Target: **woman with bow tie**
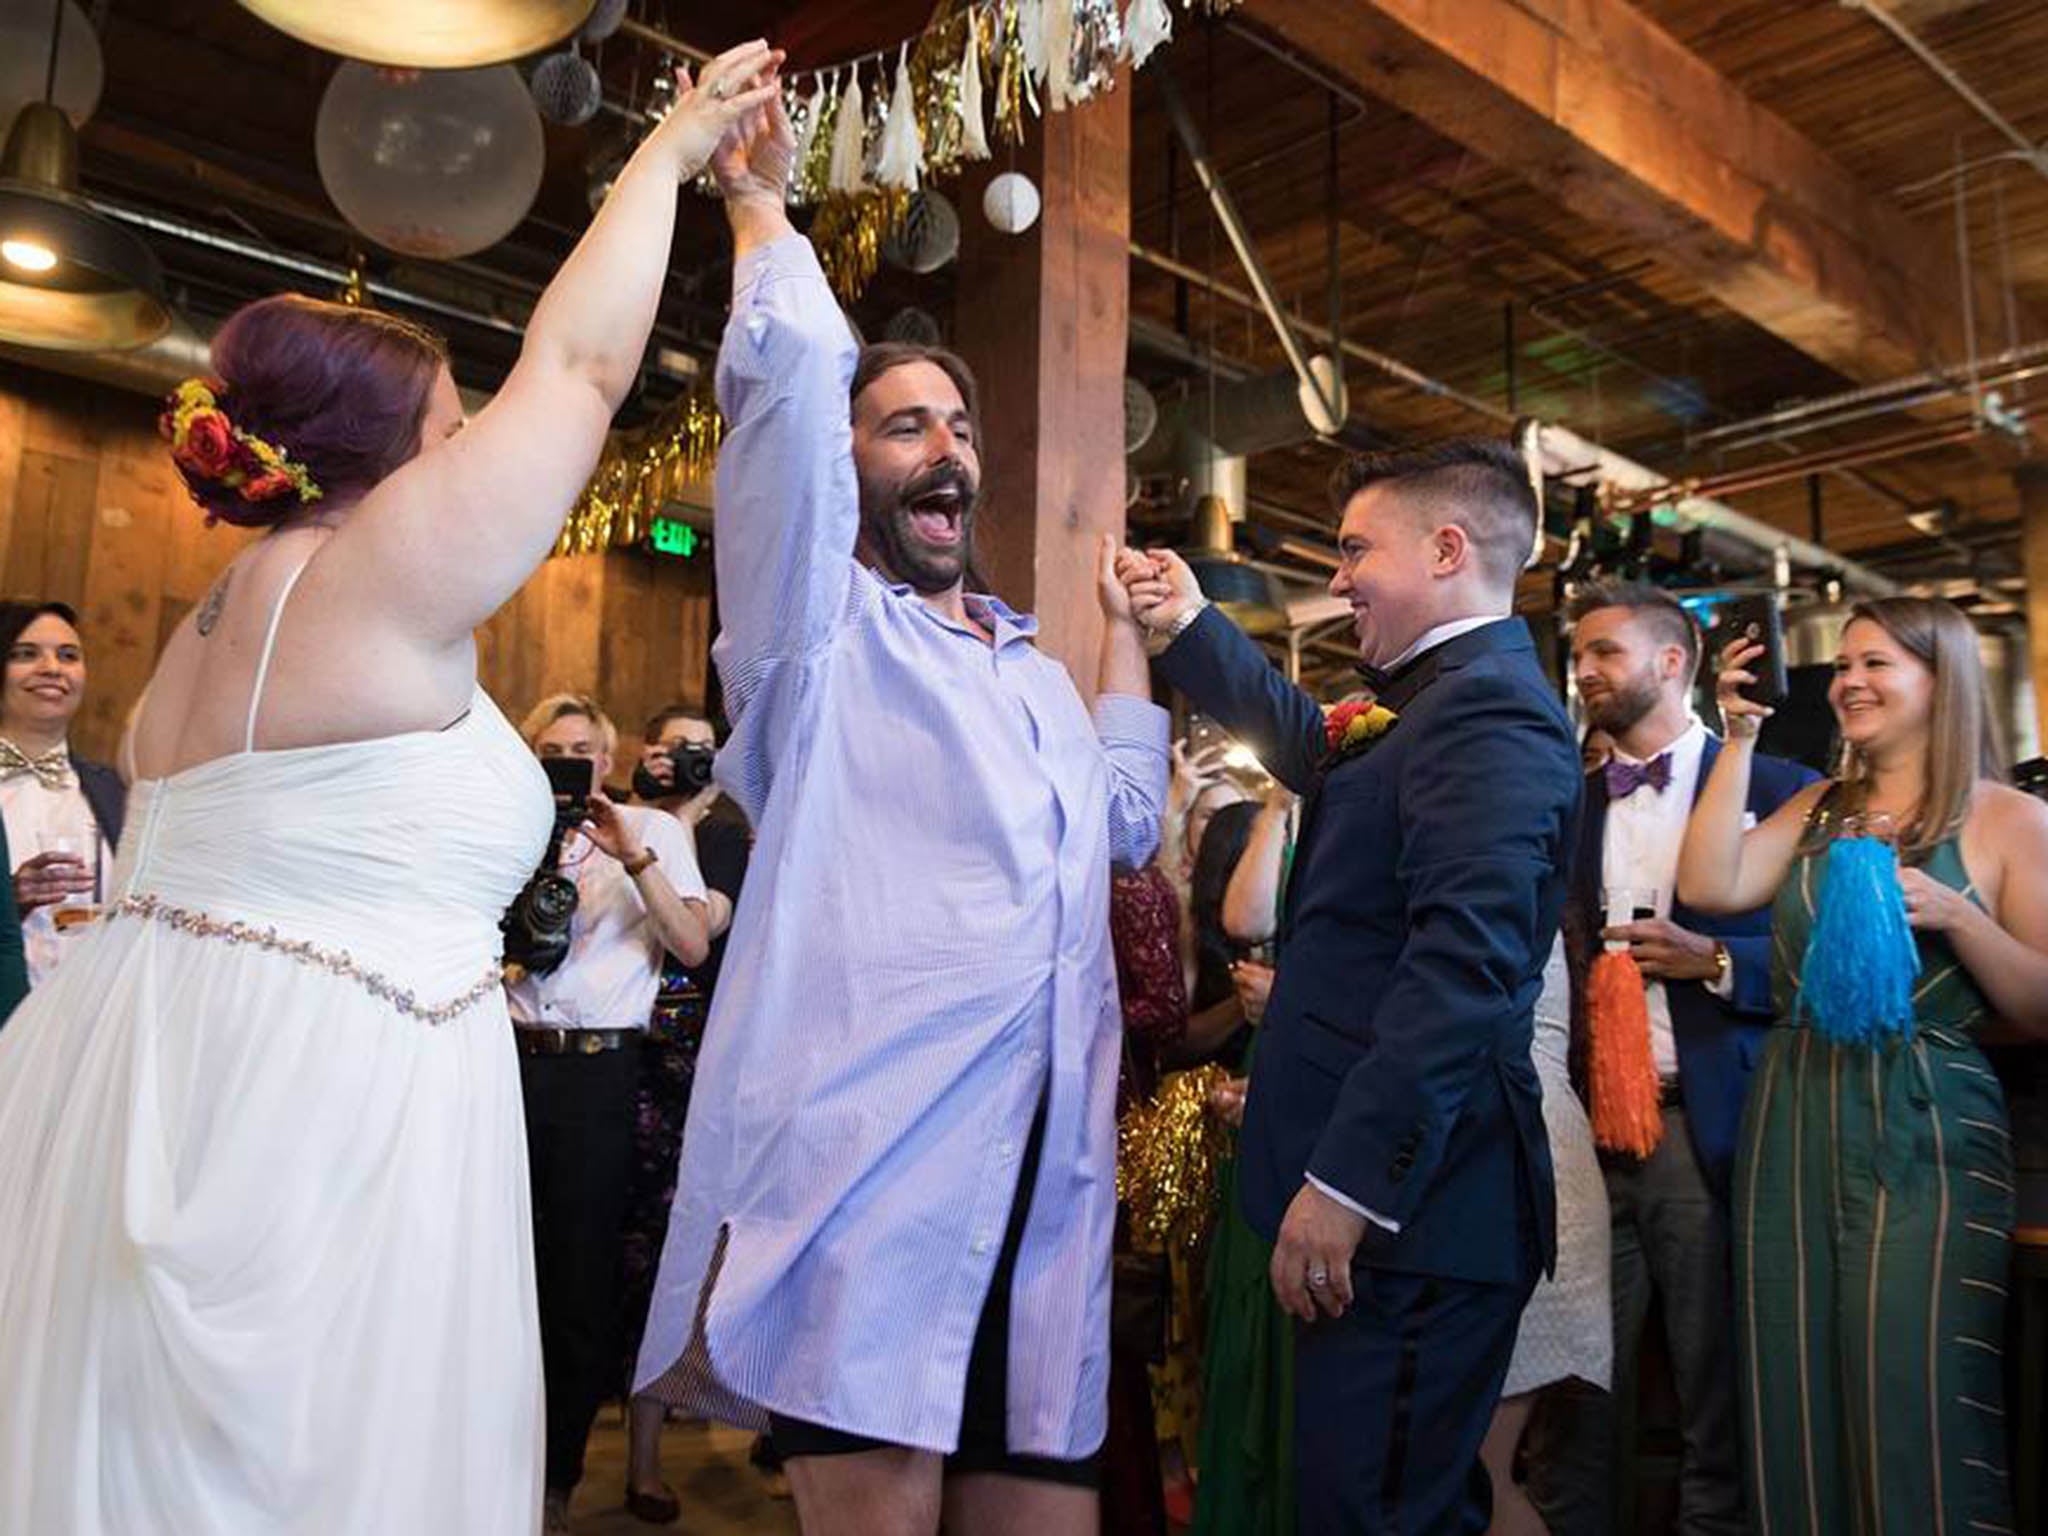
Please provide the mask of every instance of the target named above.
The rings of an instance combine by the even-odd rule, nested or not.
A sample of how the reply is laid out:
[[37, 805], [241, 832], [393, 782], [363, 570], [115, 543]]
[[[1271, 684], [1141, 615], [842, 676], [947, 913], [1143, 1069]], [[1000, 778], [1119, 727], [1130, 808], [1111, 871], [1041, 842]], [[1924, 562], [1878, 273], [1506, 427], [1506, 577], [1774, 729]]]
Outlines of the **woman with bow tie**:
[[66, 935], [96, 915], [103, 879], [111, 869], [125, 808], [125, 786], [111, 767], [78, 759], [68, 745], [69, 730], [83, 699], [88, 674], [75, 611], [61, 602], [0, 603], [0, 639], [5, 655], [4, 681], [0, 681], [0, 820], [4, 825], [30, 987], [49, 978], [65, 954]]

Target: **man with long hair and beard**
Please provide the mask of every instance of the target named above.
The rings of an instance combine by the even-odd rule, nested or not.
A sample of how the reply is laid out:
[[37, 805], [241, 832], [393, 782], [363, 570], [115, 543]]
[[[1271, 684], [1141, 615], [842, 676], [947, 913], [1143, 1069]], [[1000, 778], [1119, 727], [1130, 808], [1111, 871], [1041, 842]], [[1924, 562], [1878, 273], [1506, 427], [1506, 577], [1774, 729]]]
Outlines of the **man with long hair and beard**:
[[1034, 647], [1035, 622], [968, 588], [981, 471], [973, 378], [962, 361], [936, 348], [856, 347], [811, 250], [783, 215], [793, 140], [779, 109], [762, 112], [714, 164], [735, 236], [734, 302], [717, 375], [727, 434], [718, 467], [719, 668], [734, 726], [717, 777], [759, 833], [700, 1060], [674, 1210], [638, 1374], [658, 1395], [699, 1412], [768, 1430], [788, 1469], [805, 1532], [1035, 1532], [1088, 1536], [1097, 1528], [1094, 1460], [1105, 1430], [1111, 1230], [1115, 1203], [1113, 1112], [1121, 1027], [1107, 921], [1111, 862], [1136, 867], [1152, 854], [1167, 780], [1167, 718], [1151, 701], [1144, 651], [1105, 536], [1096, 569], [1105, 630], [1093, 723], [1063, 668]]

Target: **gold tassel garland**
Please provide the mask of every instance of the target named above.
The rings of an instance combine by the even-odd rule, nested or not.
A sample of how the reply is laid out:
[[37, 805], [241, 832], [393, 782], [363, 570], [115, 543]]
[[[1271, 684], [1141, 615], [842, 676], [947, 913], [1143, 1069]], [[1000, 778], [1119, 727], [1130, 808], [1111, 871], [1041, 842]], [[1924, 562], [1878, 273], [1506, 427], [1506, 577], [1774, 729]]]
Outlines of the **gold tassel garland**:
[[1209, 1096], [1230, 1074], [1215, 1064], [1168, 1076], [1155, 1100], [1127, 1109], [1118, 1127], [1117, 1191], [1128, 1212], [1132, 1240], [1141, 1251], [1158, 1251], [1170, 1245], [1191, 1250], [1202, 1241], [1215, 1208], [1219, 1163], [1228, 1150], [1229, 1131], [1208, 1107]]
[[676, 401], [653, 422], [635, 431], [614, 434], [608, 441], [597, 466], [567, 518], [553, 553], [571, 555], [638, 543], [662, 508], [682, 487], [712, 472], [724, 427], [708, 386], [701, 386]]

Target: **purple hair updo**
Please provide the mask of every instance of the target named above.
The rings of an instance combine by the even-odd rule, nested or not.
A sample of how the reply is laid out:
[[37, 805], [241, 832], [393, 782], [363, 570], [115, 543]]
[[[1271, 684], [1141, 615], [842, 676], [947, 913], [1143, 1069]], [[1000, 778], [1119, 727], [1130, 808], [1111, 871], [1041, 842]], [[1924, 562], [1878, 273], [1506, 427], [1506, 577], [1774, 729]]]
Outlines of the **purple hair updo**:
[[[421, 326], [387, 313], [286, 294], [251, 302], [228, 319], [211, 345], [218, 403], [238, 431], [262, 439], [307, 469], [327, 505], [348, 505], [417, 454], [427, 402], [438, 373], [449, 361], [445, 342]], [[236, 489], [178, 465], [192, 497], [215, 518], [245, 527], [268, 527], [299, 511], [303, 504], [295, 494], [251, 502]]]

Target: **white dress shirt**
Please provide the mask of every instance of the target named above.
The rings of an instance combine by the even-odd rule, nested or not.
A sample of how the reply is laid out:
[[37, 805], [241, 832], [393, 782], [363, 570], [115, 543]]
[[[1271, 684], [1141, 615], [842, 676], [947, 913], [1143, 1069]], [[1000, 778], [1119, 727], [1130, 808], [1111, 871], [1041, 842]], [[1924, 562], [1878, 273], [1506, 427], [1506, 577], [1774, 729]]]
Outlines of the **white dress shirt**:
[[[507, 987], [509, 1009], [516, 1024], [569, 1029], [645, 1029], [658, 992], [664, 950], [633, 880], [619, 862], [592, 845], [582, 834], [572, 832], [564, 843], [560, 872], [575, 880], [580, 898], [572, 922], [570, 951], [561, 966], [545, 976], [526, 976]], [[618, 806], [618, 816], [643, 846], [658, 855], [654, 868], [685, 898], [703, 900], [707, 892], [697, 863], [693, 833], [672, 815], [644, 807]]]
[[[1655, 917], [1670, 919], [1680, 853], [1697, 790], [1708, 732], [1696, 717], [1667, 749], [1671, 763], [1670, 780], [1662, 792], [1645, 783], [1626, 798], [1609, 802], [1602, 849], [1601, 887], [1656, 891]], [[1661, 980], [1647, 979], [1645, 988], [1653, 1057], [1659, 1077], [1667, 1081], [1676, 1079], [1679, 1068], [1666, 985]], [[1732, 970], [1724, 973], [1717, 988], [1723, 996], [1732, 995]], [[1607, 923], [1630, 921], [1630, 913], [1602, 914]], [[1631, 764], [1642, 762], [1617, 748], [1613, 760]]]
[[[0, 782], [0, 823], [4, 823], [8, 847], [15, 870], [41, 854], [64, 850], [81, 858], [99, 881], [112, 868], [113, 854], [75, 777], [67, 788], [55, 791], [44, 786], [32, 773], [19, 772]], [[45, 905], [25, 916], [22, 925], [28, 979], [32, 988], [46, 981], [69, 951], [66, 933], [55, 926], [56, 905]], [[98, 882], [93, 895], [76, 900], [96, 902], [101, 898]], [[84, 925], [68, 930], [73, 937], [89, 931]]]

